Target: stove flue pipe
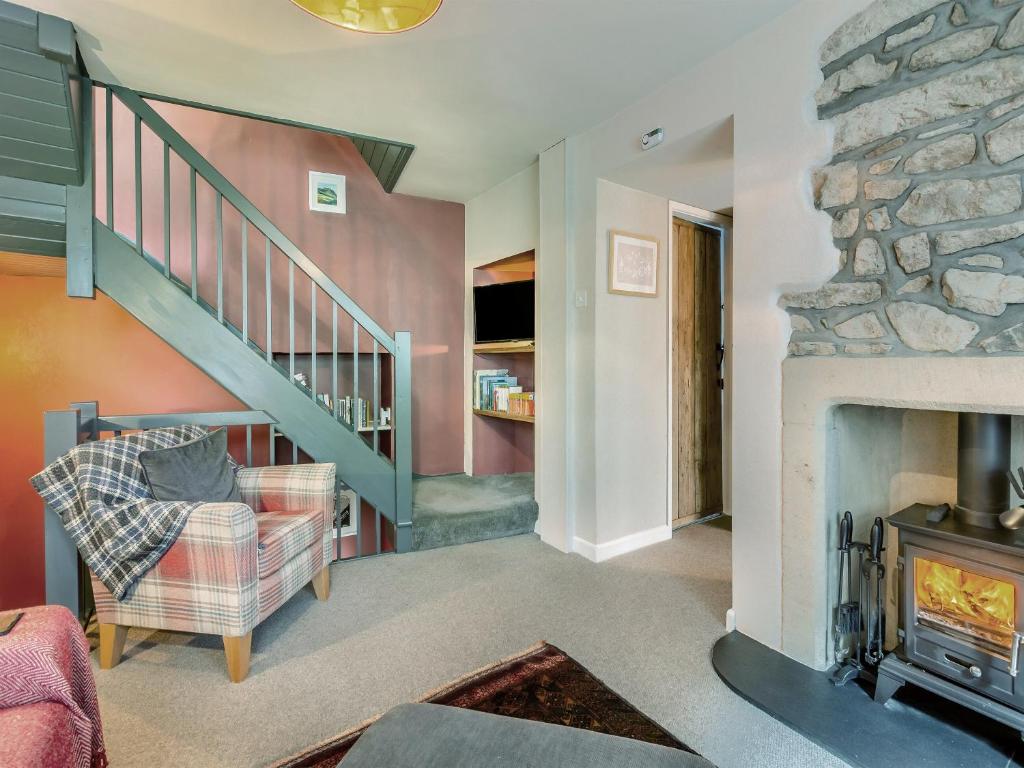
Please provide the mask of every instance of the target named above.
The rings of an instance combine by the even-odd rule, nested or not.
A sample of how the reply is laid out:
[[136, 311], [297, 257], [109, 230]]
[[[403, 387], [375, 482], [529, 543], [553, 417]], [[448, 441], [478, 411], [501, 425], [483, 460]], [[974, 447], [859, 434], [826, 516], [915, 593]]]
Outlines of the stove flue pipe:
[[956, 519], [962, 523], [990, 529], [1000, 528], [999, 516], [1010, 507], [1010, 496], [1007, 475], [1010, 465], [1011, 416], [1004, 414], [971, 413], [961, 412], [958, 417], [958, 467]]

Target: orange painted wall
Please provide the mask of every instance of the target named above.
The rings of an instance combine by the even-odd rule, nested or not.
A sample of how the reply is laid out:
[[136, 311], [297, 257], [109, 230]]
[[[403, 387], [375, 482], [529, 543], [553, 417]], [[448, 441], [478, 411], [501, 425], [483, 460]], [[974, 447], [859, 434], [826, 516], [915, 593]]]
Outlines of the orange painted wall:
[[244, 409], [242, 404], [105, 296], [100, 293], [95, 301], [66, 298], [63, 278], [0, 275], [0, 391], [5, 435], [0, 446], [0, 610], [44, 602], [43, 506], [27, 479], [43, 467], [43, 411], [66, 408], [71, 401], [97, 400], [106, 413], [132, 413]]

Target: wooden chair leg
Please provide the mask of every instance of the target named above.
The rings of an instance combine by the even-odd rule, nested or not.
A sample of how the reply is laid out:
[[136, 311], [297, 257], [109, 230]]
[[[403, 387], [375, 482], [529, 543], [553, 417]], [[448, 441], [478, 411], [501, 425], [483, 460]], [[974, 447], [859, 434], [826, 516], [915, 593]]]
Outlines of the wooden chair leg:
[[118, 664], [123, 653], [128, 627], [120, 625], [100, 623], [98, 626], [99, 630], [99, 665], [101, 669], [107, 670], [112, 668]]
[[238, 637], [223, 636], [229, 678], [234, 683], [242, 682], [247, 677], [249, 669], [252, 631], [245, 635]]
[[315, 575], [311, 581], [316, 596], [319, 601], [324, 602], [328, 600], [330, 593], [330, 573], [329, 566], [326, 566]]

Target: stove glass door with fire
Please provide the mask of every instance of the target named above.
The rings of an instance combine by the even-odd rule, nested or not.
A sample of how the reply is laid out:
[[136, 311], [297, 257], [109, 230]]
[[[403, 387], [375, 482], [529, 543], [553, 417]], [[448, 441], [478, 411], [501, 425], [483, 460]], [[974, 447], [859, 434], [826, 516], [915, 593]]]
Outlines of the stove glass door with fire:
[[1024, 574], [908, 543], [904, 551], [904, 650], [909, 660], [986, 694], [1018, 706], [1024, 703], [1024, 686], [1016, 686], [1019, 667], [1024, 663], [1020, 653], [1021, 636], [1018, 620], [1024, 613]]

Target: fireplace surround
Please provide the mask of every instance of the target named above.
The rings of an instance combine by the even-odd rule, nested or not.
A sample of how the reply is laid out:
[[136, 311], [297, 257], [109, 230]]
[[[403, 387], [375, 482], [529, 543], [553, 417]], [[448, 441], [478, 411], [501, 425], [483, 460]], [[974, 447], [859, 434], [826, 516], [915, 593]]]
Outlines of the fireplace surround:
[[[781, 649], [788, 656], [821, 671], [833, 664], [831, 628], [835, 590], [837, 523], [841, 511], [851, 507], [855, 518], [855, 538], [861, 539], [874, 515], [888, 516], [917, 503], [933, 505], [957, 500], [956, 416], [958, 412], [1000, 413], [1024, 417], [1024, 358], [959, 358], [945, 357], [861, 359], [837, 358], [788, 358], [783, 365], [782, 510], [781, 529], [782, 628]], [[1011, 458], [1015, 466], [1023, 462], [1024, 419], [1013, 419]], [[888, 573], [896, 573], [897, 540], [887, 540]], [[887, 613], [896, 617], [894, 586], [899, 580], [889, 579]], [[896, 621], [889, 621], [887, 646], [890, 650], [896, 644]]]

